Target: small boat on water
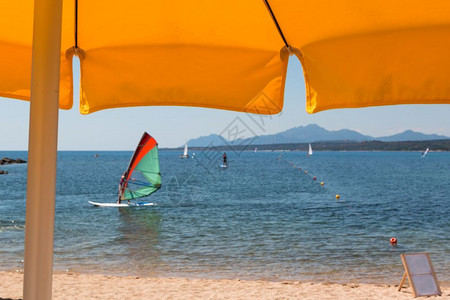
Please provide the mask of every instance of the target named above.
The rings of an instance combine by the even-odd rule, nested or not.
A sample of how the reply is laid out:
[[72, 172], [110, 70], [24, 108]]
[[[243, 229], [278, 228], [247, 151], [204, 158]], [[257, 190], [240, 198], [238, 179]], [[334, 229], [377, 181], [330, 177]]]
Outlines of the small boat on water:
[[186, 142], [184, 149], [184, 151], [182, 155], [180, 155], [180, 158], [185, 159], [185, 158], [189, 158], [188, 151], [188, 146]]
[[309, 142], [309, 150], [307, 155], [310, 156], [314, 155], [313, 154], [313, 152], [311, 144]]
[[421, 157], [425, 157], [429, 151], [429, 148], [425, 148], [427, 149], [421, 154]]

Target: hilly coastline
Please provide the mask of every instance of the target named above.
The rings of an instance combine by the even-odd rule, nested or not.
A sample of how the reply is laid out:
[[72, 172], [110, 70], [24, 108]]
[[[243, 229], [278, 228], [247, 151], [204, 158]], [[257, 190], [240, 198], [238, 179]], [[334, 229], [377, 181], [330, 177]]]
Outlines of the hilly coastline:
[[407, 130], [401, 133], [389, 136], [374, 137], [362, 134], [356, 131], [348, 129], [344, 129], [333, 131], [327, 130], [315, 124], [309, 124], [311, 125], [295, 127], [276, 134], [264, 135], [243, 139], [238, 139], [230, 141], [219, 135], [213, 134], [189, 140], [188, 143], [190, 149], [200, 149], [210, 147], [214, 147], [220, 150], [231, 149], [248, 150], [252, 150], [256, 147], [260, 150], [290, 150], [307, 151], [308, 143], [312, 143], [315, 150], [324, 150], [337, 151], [341, 150], [352, 151], [364, 150], [385, 151], [422, 151], [427, 148], [437, 151], [450, 151], [450, 137], [434, 134], [426, 134], [410, 130]]

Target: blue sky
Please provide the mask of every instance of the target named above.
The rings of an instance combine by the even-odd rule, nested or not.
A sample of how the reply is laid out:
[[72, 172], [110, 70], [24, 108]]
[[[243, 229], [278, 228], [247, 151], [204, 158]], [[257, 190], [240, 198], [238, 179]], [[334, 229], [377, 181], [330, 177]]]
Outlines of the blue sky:
[[[88, 115], [79, 114], [77, 102], [70, 111], [60, 110], [58, 150], [133, 150], [144, 130], [154, 136], [161, 147], [175, 147], [183, 145], [187, 140], [201, 136], [226, 132], [230, 125], [237, 121], [246, 124], [249, 132], [259, 135], [276, 133], [297, 126], [303, 126], [314, 123], [328, 130], [350, 129], [376, 137], [396, 134], [408, 129], [429, 134], [433, 133], [450, 136], [450, 105], [404, 105], [354, 109], [341, 109], [325, 111], [314, 114], [307, 114], [305, 110], [305, 93], [304, 82], [300, 63], [293, 57], [289, 65], [285, 95], [285, 105], [280, 115], [261, 117], [247, 114], [220, 110], [185, 107], [146, 107], [113, 109], [101, 111]], [[1, 124], [0, 137], [0, 150], [26, 150], [28, 145], [28, 133], [29, 103], [24, 101], [0, 98]], [[79, 98], [79, 91], [75, 90], [74, 100]], [[260, 126], [255, 125], [256, 118]], [[80, 75], [76, 71], [75, 78]], [[74, 86], [80, 86], [77, 81]]]

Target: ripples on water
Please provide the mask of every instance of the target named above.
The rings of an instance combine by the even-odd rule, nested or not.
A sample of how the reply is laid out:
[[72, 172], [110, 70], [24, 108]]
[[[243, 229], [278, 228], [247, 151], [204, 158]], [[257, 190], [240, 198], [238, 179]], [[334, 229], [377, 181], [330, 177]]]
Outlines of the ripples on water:
[[[179, 160], [177, 151], [160, 151], [160, 161], [164, 187], [150, 198], [159, 206], [143, 208], [99, 208], [90, 206], [86, 201], [115, 202], [118, 180], [128, 163], [132, 152], [99, 152], [97, 159], [92, 152], [59, 152], [58, 165], [54, 268], [59, 271], [68, 270], [87, 273], [151, 276], [181, 276], [221, 278], [321, 280], [376, 282], [398, 282], [404, 272], [399, 253], [430, 252], [439, 280], [450, 281], [450, 196], [450, 153], [430, 153], [424, 158], [414, 152], [317, 152], [310, 158], [302, 152], [286, 152], [278, 159], [279, 152], [229, 153], [230, 167], [223, 171], [219, 166], [220, 153], [198, 153], [195, 159]], [[1, 166], [10, 173], [0, 176], [0, 270], [22, 269], [25, 209], [26, 165]], [[1, 152], [0, 156], [26, 159], [26, 152]], [[395, 248], [389, 244], [390, 237], [396, 237], [400, 243]], [[337, 202], [336, 193], [341, 197]]]

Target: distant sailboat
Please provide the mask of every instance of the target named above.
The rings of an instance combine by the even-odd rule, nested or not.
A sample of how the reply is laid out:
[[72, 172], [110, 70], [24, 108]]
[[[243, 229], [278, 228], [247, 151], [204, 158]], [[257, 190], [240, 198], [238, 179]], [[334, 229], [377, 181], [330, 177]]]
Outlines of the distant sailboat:
[[429, 148], [427, 148], [422, 154], [422, 155], [420, 156], [425, 157], [429, 151]]
[[313, 154], [313, 152], [311, 144], [309, 142], [309, 147], [308, 156], [314, 155]]
[[180, 155], [180, 158], [184, 159], [185, 158], [189, 158], [188, 151], [188, 146], [186, 142], [184, 149], [184, 151], [182, 155]]

